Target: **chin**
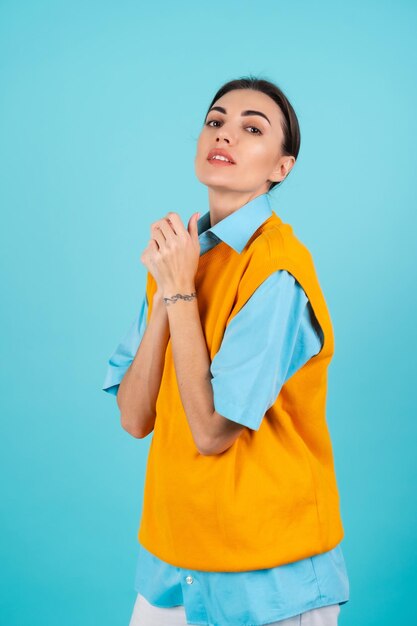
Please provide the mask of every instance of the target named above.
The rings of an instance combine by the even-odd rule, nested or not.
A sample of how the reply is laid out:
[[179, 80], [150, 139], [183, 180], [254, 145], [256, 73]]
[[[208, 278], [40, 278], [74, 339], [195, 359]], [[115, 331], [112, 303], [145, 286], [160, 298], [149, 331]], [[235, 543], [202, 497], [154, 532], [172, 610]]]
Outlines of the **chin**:
[[[203, 184], [210, 187], [219, 187], [231, 189], [234, 187], [234, 183], [239, 181], [234, 180], [234, 176], [228, 171], [228, 168], [222, 168], [216, 169], [206, 162], [202, 167], [201, 164], [195, 166], [195, 174], [198, 180]], [[211, 167], [211, 171], [207, 169]]]

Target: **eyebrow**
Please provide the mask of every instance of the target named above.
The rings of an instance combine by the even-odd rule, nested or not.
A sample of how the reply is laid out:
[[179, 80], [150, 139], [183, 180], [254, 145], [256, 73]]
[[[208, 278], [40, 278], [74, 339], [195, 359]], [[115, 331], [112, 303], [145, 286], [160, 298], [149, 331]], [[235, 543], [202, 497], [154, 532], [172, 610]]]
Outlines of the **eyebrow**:
[[[241, 115], [244, 116], [258, 115], [264, 117], [268, 122], [271, 125], [270, 121], [267, 116], [263, 113], [259, 111], [251, 110], [244, 110], [246, 111], [242, 111]], [[218, 106], [213, 106], [208, 112], [206, 118], [211, 111], [215, 110], [220, 112], [224, 114], [226, 114], [226, 110], [224, 107]]]

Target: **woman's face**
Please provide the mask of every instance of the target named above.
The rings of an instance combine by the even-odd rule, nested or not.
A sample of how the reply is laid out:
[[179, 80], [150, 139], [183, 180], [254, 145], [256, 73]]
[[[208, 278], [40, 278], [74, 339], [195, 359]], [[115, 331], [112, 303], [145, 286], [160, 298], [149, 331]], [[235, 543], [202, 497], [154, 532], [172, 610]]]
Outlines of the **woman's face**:
[[[293, 157], [281, 156], [281, 147], [283, 139], [283, 132], [281, 126], [282, 113], [277, 104], [264, 93], [248, 89], [238, 89], [227, 93], [215, 102], [206, 117], [204, 125], [199, 136], [194, 164], [197, 178], [209, 188], [227, 191], [254, 191], [262, 193], [269, 190], [269, 181], [280, 181], [285, 177], [295, 161]], [[208, 159], [210, 151], [222, 148], [233, 160], [234, 164]], [[215, 108], [220, 107], [221, 111]]]

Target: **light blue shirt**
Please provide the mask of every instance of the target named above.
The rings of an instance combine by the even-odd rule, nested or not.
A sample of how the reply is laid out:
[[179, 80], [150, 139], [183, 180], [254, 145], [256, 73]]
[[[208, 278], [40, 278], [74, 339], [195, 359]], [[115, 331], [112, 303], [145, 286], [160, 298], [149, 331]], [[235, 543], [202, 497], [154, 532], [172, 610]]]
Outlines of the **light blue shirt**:
[[[295, 562], [271, 568], [245, 572], [212, 572], [180, 568], [164, 562], [140, 545], [134, 587], [152, 604], [161, 607], [184, 605], [188, 624], [227, 626], [260, 625], [284, 619], [318, 607], [336, 603], [343, 604], [349, 600], [349, 582], [341, 544], [330, 551]], [[226, 328], [220, 349], [212, 360], [210, 368], [215, 410], [225, 417], [257, 431], [268, 408], [273, 404], [284, 382], [322, 348], [323, 334], [305, 293], [298, 281], [287, 270], [279, 270], [272, 273], [258, 288]], [[211, 228], [209, 211], [199, 218], [198, 227], [201, 256], [221, 240], [240, 253], [253, 233], [272, 213], [268, 195], [262, 193]], [[148, 301], [144, 295], [137, 316], [109, 359], [103, 389], [115, 395], [122, 379], [135, 355], [146, 328]]]

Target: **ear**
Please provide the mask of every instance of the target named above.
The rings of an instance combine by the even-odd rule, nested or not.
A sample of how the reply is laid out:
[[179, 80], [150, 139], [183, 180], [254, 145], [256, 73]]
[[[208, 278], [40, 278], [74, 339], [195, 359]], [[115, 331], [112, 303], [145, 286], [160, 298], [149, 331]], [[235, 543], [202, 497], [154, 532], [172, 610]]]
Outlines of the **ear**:
[[286, 155], [279, 157], [277, 162], [268, 179], [272, 182], [280, 182], [284, 180], [291, 170], [295, 163], [295, 157]]

